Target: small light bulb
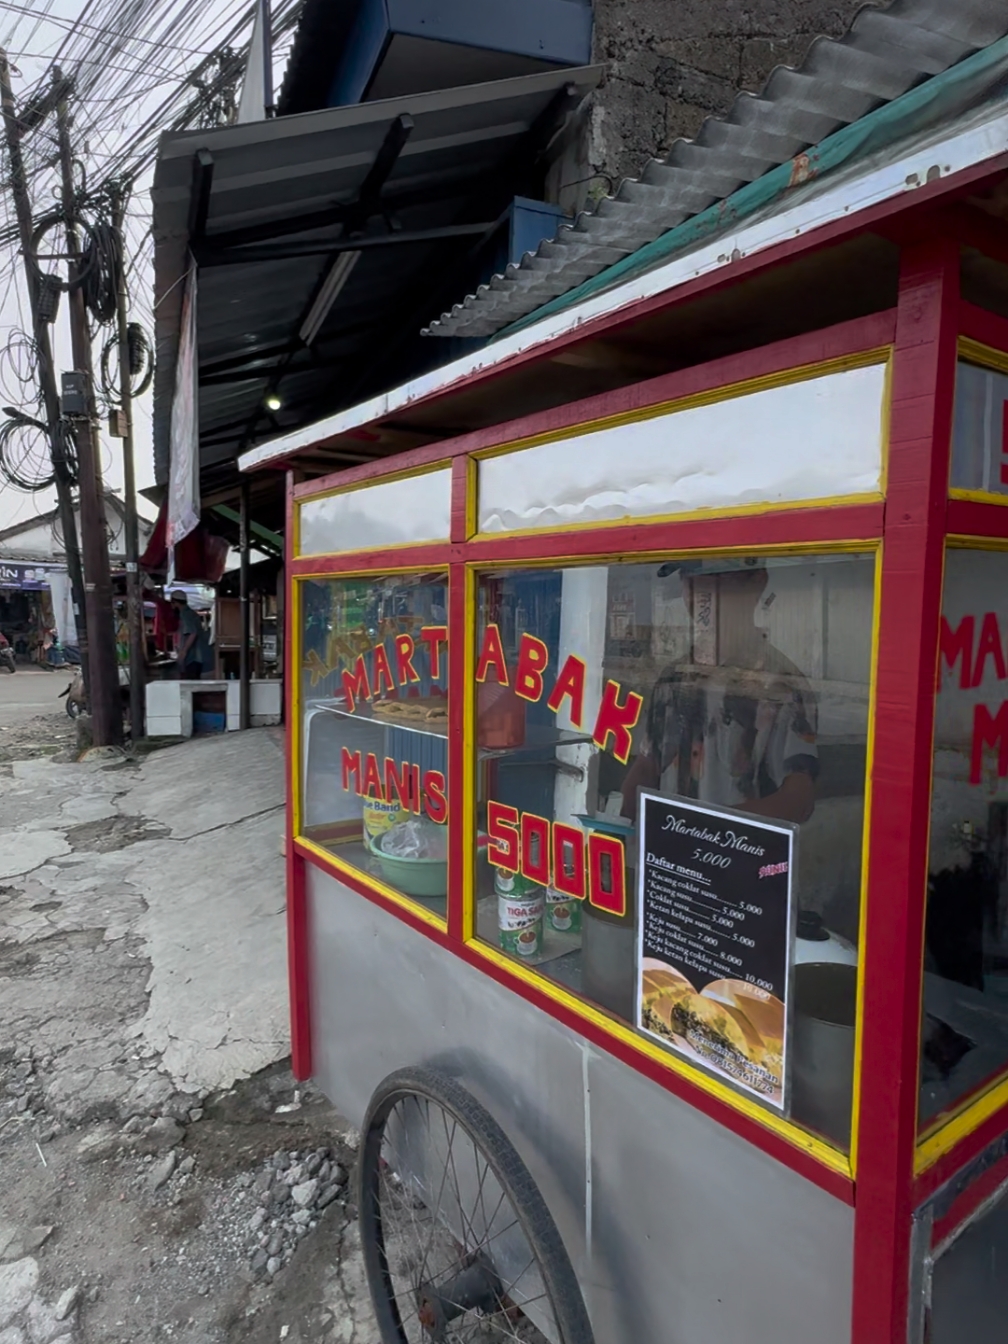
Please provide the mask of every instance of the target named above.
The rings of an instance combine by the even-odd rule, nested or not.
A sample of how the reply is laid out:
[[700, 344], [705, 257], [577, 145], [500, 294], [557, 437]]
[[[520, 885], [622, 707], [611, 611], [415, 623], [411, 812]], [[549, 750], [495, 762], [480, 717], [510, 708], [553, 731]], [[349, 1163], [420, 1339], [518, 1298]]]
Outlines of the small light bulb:
[[265, 399], [265, 406], [271, 411], [278, 411], [282, 406], [282, 401], [279, 395], [275, 392], [270, 392]]

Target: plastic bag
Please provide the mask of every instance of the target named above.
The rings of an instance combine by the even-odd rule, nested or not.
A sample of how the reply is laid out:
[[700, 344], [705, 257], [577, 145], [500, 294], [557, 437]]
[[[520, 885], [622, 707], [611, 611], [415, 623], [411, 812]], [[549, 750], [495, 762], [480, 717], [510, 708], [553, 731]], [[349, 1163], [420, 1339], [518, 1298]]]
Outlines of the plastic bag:
[[381, 851], [391, 857], [403, 859], [427, 859], [444, 861], [447, 855], [446, 827], [435, 824], [425, 819], [413, 819], [390, 828], [380, 839]]

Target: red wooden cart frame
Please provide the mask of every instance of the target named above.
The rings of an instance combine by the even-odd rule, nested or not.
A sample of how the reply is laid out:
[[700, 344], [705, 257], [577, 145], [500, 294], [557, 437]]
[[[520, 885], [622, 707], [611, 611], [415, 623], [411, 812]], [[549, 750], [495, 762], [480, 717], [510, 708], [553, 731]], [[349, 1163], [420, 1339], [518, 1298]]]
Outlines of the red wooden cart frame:
[[[447, 541], [324, 556], [287, 556], [287, 649], [297, 650], [298, 581], [311, 577], [439, 570], [449, 575], [449, 810], [456, 828], [470, 816], [472, 753], [466, 746], [471, 706], [474, 577], [477, 570], [496, 566], [737, 549], [760, 553], [877, 549], [876, 641], [866, 817], [869, 859], [863, 897], [855, 1125], [850, 1161], [784, 1123], [771, 1123], [643, 1047], [633, 1033], [586, 1004], [574, 1006], [546, 982], [488, 952], [471, 938], [464, 895], [473, 837], [450, 847], [448, 919], [443, 922], [327, 854], [296, 832], [296, 776], [292, 775], [287, 814], [288, 933], [294, 1072], [303, 1079], [313, 1072], [305, 866], [311, 863], [488, 975], [855, 1209], [855, 1238], [852, 1338], [859, 1344], [906, 1344], [913, 1211], [1008, 1131], [1008, 1093], [974, 1103], [922, 1148], [918, 1132], [919, 1054], [935, 694], [946, 538], [979, 547], [1008, 544], [1008, 499], [949, 496], [951, 430], [957, 363], [963, 338], [1008, 360], [1008, 320], [961, 301], [959, 244], [954, 211], [945, 228], [904, 234], [896, 308], [301, 484], [288, 473], [287, 536], [297, 546], [299, 507], [310, 498], [451, 463], [451, 533]], [[586, 424], [766, 378], [869, 357], [889, 358], [890, 400], [884, 496], [804, 506], [569, 528], [520, 535], [475, 534], [475, 462], [489, 450], [560, 434]], [[1008, 1174], [1003, 1163], [994, 1165], [942, 1217], [935, 1240], [948, 1235]], [[297, 664], [287, 677], [288, 760], [299, 761]]]

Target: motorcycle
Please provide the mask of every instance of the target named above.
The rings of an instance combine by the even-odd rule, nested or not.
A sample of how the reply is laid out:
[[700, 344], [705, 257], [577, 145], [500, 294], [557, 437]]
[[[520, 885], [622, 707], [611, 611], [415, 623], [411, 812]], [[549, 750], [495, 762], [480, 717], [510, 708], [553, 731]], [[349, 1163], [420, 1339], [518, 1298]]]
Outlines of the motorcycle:
[[16, 672], [16, 665], [14, 651], [6, 637], [0, 631], [0, 665], [6, 668], [8, 672], [12, 674]]
[[[71, 719], [75, 719], [86, 710], [87, 706], [82, 667], [78, 663], [73, 679], [61, 694], [59, 698], [65, 698], [65, 709], [67, 714]], [[120, 667], [118, 671], [120, 694], [125, 708], [128, 703], [129, 679], [128, 669]]]
[[73, 679], [67, 687], [61, 694], [59, 698], [65, 698], [65, 709], [68, 716], [72, 719], [76, 719], [86, 707], [86, 700], [82, 667], [78, 665]]

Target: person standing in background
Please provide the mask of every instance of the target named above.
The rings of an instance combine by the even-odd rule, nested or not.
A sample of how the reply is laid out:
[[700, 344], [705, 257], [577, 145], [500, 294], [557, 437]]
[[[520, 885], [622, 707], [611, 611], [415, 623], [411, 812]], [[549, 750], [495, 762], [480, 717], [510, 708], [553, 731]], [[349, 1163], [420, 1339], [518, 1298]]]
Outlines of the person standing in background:
[[206, 635], [200, 616], [188, 605], [187, 596], [184, 591], [178, 590], [172, 594], [171, 601], [179, 617], [179, 626], [177, 656], [180, 679], [195, 680], [201, 679], [204, 666], [209, 658]]

